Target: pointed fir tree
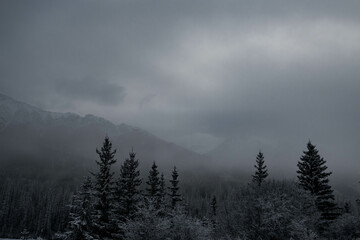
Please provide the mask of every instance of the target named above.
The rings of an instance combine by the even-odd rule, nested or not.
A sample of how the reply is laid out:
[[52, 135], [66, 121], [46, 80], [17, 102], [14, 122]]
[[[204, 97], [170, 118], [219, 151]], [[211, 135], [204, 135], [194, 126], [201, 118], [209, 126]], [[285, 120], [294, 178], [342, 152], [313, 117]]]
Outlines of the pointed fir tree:
[[160, 179], [160, 183], [159, 196], [160, 194], [159, 201], [160, 206], [163, 202], [164, 204], [166, 193], [165, 184], [165, 180], [164, 175], [162, 172]]
[[145, 199], [147, 203], [152, 203], [156, 209], [159, 209], [161, 202], [162, 202], [161, 197], [161, 180], [159, 177], [159, 172], [157, 168], [157, 166], [155, 162], [154, 161], [151, 170], [149, 171], [148, 180], [146, 183], [147, 185]]
[[94, 195], [96, 199], [95, 208], [96, 214], [93, 222], [96, 230], [100, 238], [110, 237], [113, 230], [113, 224], [111, 221], [113, 214], [114, 188], [114, 184], [113, 177], [114, 173], [111, 170], [112, 165], [116, 163], [115, 154], [117, 150], [112, 150], [112, 144], [107, 136], [106, 136], [100, 151], [96, 148], [96, 152], [99, 156], [100, 160], [95, 162], [99, 168], [98, 173], [92, 173], [95, 179], [94, 182]]
[[338, 209], [334, 202], [334, 198], [333, 191], [330, 186], [328, 177], [331, 175], [331, 172], [326, 172], [327, 166], [325, 165], [326, 161], [319, 155], [315, 145], [314, 145], [309, 141], [307, 144], [307, 151], [303, 151], [304, 155], [300, 159], [297, 165], [299, 169], [297, 172], [298, 176], [299, 183], [302, 188], [310, 192], [315, 198], [316, 205], [321, 213], [321, 218], [324, 220], [334, 220], [338, 215]]
[[147, 185], [146, 192], [146, 196], [153, 198], [158, 198], [160, 194], [160, 186], [159, 171], [157, 170], [157, 166], [155, 162], [153, 162], [151, 170], [149, 171], [148, 180], [146, 183]]
[[252, 175], [253, 179], [253, 183], [254, 181], [260, 188], [261, 186], [261, 185], [268, 175], [267, 165], [264, 165], [264, 156], [262, 152], [260, 150], [256, 158], [256, 165], [254, 165], [254, 166], [256, 170], [254, 175]]
[[211, 214], [214, 218], [217, 214], [217, 203], [216, 196], [214, 195], [211, 200], [210, 204], [211, 210]]
[[93, 210], [92, 195], [93, 195], [91, 178], [87, 177], [83, 184], [82, 184], [80, 189], [73, 197], [72, 203], [70, 206], [70, 212], [69, 231], [65, 232], [66, 237], [63, 239], [79, 240], [96, 239], [96, 235], [94, 237], [92, 221]]
[[214, 195], [211, 200], [210, 205], [211, 213], [210, 217], [212, 225], [213, 231], [216, 228], [217, 224], [216, 218], [217, 216], [217, 203], [216, 196]]
[[172, 172], [172, 178], [173, 179], [169, 180], [170, 184], [169, 190], [170, 190], [169, 196], [171, 201], [171, 207], [173, 210], [176, 206], [177, 202], [182, 201], [181, 196], [181, 194], [179, 194], [179, 184], [178, 175], [179, 177], [177, 170], [175, 166]]
[[140, 200], [140, 193], [139, 186], [141, 185], [140, 172], [138, 169], [139, 165], [139, 161], [135, 159], [136, 154], [133, 151], [129, 153], [129, 157], [125, 160], [120, 169], [120, 177], [117, 183], [117, 190], [118, 210], [117, 212], [119, 216], [120, 221], [124, 222], [128, 219], [133, 219], [135, 216], [138, 210]]

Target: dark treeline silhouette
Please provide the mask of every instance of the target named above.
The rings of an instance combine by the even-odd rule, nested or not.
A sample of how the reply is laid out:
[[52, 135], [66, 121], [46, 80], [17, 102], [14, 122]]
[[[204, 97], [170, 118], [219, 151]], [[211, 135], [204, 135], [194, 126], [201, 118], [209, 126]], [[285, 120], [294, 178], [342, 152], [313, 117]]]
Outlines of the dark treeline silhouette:
[[79, 240], [84, 239], [113, 239], [146, 240], [169, 239], [173, 240], [212, 239], [234, 240], [243, 239], [353, 239], [360, 237], [360, 224], [359, 207], [349, 202], [342, 203], [336, 202], [328, 177], [332, 173], [327, 171], [326, 161], [320, 156], [316, 147], [309, 141], [298, 163], [297, 181], [285, 180], [268, 180], [272, 172], [268, 172], [263, 152], [258, 152], [255, 161], [255, 169], [251, 182], [245, 184], [222, 182], [208, 178], [203, 185], [195, 181], [188, 185], [182, 184], [183, 180], [175, 166], [171, 173], [169, 179], [165, 179], [164, 174], [159, 172], [158, 167], [154, 161], [145, 181], [140, 178], [139, 163], [133, 150], [121, 165], [119, 174], [114, 173], [114, 165], [117, 161], [111, 141], [106, 137], [100, 150], [96, 150], [99, 159], [96, 163], [97, 169], [87, 176], [77, 190], [72, 189], [70, 183], [67, 187], [50, 182], [31, 181], [23, 179], [12, 179], [8, 178], [1, 182], [0, 188], [1, 214], [0, 223], [1, 237], [35, 237], [40, 236], [53, 239]]
[[67, 226], [69, 211], [68, 205], [73, 191], [72, 183], [65, 182], [43, 181], [45, 180], [19, 178], [1, 177], [0, 186], [0, 237], [14, 237], [18, 238], [24, 230], [27, 230], [31, 236], [42, 236], [50, 237], [55, 231], [60, 231]]

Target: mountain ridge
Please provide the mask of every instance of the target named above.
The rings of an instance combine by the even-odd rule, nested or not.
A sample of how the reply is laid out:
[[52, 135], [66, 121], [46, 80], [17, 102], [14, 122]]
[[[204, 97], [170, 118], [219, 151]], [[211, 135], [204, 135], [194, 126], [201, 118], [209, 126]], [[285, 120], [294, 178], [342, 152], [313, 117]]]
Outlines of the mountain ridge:
[[[0, 93], [0, 124], [6, 125], [11, 124], [11, 120], [15, 120], [17, 124], [18, 123], [24, 123], [28, 122], [32, 120], [41, 121], [36, 123], [46, 124], [50, 120], [54, 121], [68, 119], [73, 121], [96, 122], [102, 123], [106, 125], [113, 125], [121, 129], [135, 129], [145, 131], [139, 128], [128, 125], [124, 123], [119, 124], [115, 124], [108, 120], [104, 118], [96, 116], [92, 114], [87, 114], [84, 116], [75, 113], [69, 112], [64, 113], [60, 112], [55, 112], [44, 110], [33, 105], [16, 100], [4, 94]], [[29, 118], [18, 119], [22, 115]], [[30, 117], [32, 116], [29, 114], [38, 115]]]
[[82, 116], [72, 113], [62, 113], [46, 111], [32, 105], [18, 101], [0, 93], [0, 150], [3, 154], [5, 160], [0, 160], [0, 164], [16, 173], [36, 171], [36, 166], [46, 166], [43, 171], [56, 172], [56, 168], [63, 169], [65, 173], [72, 166], [84, 172], [92, 168], [97, 157], [95, 149], [100, 147], [105, 135], [109, 136], [113, 144], [114, 148], [118, 148], [117, 159], [124, 159], [133, 147], [141, 159], [141, 166], [143, 170], [148, 169], [153, 161], [157, 162], [160, 168], [169, 169], [175, 165], [185, 170], [205, 165], [206, 157], [164, 140], [140, 128], [123, 123], [117, 125], [104, 118], [89, 114]]

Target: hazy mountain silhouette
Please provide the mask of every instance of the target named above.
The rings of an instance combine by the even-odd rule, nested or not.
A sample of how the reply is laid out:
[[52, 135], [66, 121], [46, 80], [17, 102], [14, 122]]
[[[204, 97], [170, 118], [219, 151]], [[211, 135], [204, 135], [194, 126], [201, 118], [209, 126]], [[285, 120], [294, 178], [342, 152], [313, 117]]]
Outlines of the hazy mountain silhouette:
[[0, 167], [0, 174], [21, 176], [66, 178], [76, 176], [81, 176], [93, 167], [97, 156], [95, 152], [95, 147], [100, 147], [105, 136], [108, 135], [117, 151], [116, 157], [118, 161], [117, 168], [127, 156], [133, 147], [140, 161], [141, 169], [147, 173], [153, 161], [157, 163], [162, 171], [169, 172], [174, 165], [183, 170], [205, 166], [207, 159], [203, 156], [161, 139], [141, 129], [125, 124], [116, 125], [105, 119], [91, 115], [82, 116], [72, 113], [59, 113], [49, 112], [22, 102], [17, 101], [7, 96], [0, 94], [0, 150], [1, 154]]

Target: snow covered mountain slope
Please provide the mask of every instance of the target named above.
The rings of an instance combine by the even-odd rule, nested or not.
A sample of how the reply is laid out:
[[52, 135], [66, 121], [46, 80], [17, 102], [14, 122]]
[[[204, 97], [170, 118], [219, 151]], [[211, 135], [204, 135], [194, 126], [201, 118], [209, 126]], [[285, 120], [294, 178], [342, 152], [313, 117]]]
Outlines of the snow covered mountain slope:
[[0, 94], [0, 130], [12, 125], [18, 125], [31, 124], [44, 127], [64, 125], [70, 125], [73, 127], [80, 127], [86, 125], [94, 125], [101, 126], [105, 130], [113, 132], [117, 134], [137, 129], [126, 124], [122, 124], [118, 126], [105, 119], [89, 114], [83, 117], [73, 113], [65, 113], [49, 112], [22, 102], [17, 101], [7, 96]]
[[141, 169], [147, 172], [152, 162], [156, 161], [160, 168], [166, 171], [170, 171], [171, 167], [175, 165], [182, 169], [194, 168], [206, 165], [205, 157], [163, 140], [141, 129], [125, 124], [116, 125], [105, 119], [91, 115], [82, 116], [72, 113], [57, 113], [49, 112], [0, 94], [0, 156], [0, 174], [13, 174], [23, 176], [45, 176], [70, 177], [83, 174], [94, 167], [94, 162], [97, 158], [95, 148], [100, 147], [105, 136], [108, 135], [117, 151], [118, 166], [127, 156], [132, 147], [140, 160]]

